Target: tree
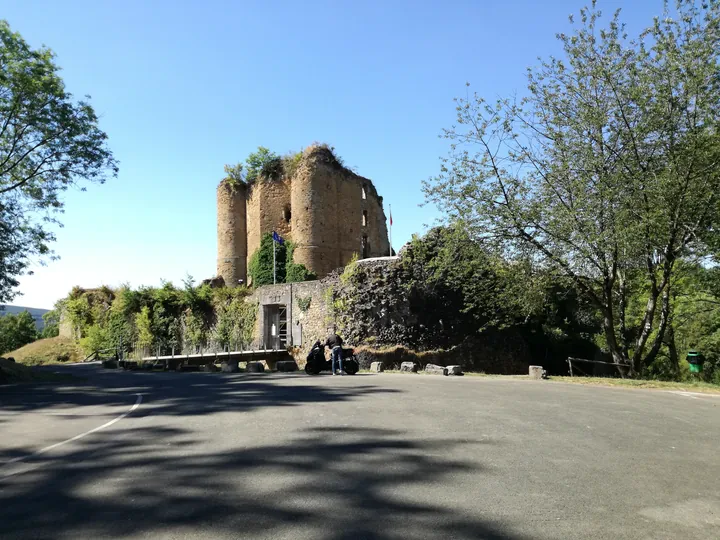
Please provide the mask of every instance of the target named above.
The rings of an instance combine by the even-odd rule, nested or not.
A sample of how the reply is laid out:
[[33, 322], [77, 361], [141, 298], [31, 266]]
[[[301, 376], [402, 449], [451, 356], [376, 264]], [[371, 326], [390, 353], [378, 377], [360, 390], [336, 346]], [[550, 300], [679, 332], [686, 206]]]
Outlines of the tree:
[[34, 320], [27, 310], [17, 314], [8, 314], [0, 317], [0, 354], [12, 351], [36, 340], [38, 336]]
[[44, 326], [40, 336], [42, 339], [56, 337], [59, 335], [60, 314], [59, 306], [56, 304], [55, 308], [42, 315]]
[[282, 160], [278, 155], [267, 148], [260, 146], [257, 151], [250, 154], [246, 159], [247, 171], [245, 179], [250, 184], [256, 181], [261, 174], [269, 178], [275, 179], [282, 174]]
[[[451, 143], [450, 157], [444, 160], [440, 175], [425, 184], [427, 198], [447, 211], [449, 221], [462, 221], [474, 236], [509, 258], [530, 258], [535, 264], [550, 268], [567, 278], [601, 312], [606, 346], [622, 373], [636, 374], [655, 360], [665, 337], [671, 310], [673, 277], [679, 259], [706, 254], [707, 242], [720, 223], [718, 208], [720, 188], [720, 145], [717, 140], [720, 116], [720, 1], [710, 0], [698, 6], [690, 0], [679, 0], [674, 18], [669, 9], [635, 40], [628, 40], [617, 11], [607, 28], [599, 28], [596, 6], [581, 10], [581, 25], [573, 35], [558, 34], [566, 58], [551, 58], [528, 72], [527, 96], [522, 99], [503, 99], [490, 105], [477, 95], [458, 100], [456, 125], [444, 132]], [[629, 340], [626, 308], [632, 285], [646, 291], [637, 337]]]
[[18, 33], [12, 32], [7, 22], [0, 20], [0, 301], [7, 301], [15, 296], [13, 290], [18, 284], [17, 277], [27, 269], [30, 257], [37, 255], [42, 258], [52, 255], [48, 246], [55, 238], [46, 227], [64, 207], [60, 194], [70, 186], [77, 186], [83, 181], [103, 183], [107, 177], [117, 175], [117, 164], [106, 144], [107, 135], [98, 127], [97, 115], [86, 100], [77, 101], [66, 91], [51, 50], [43, 47], [33, 51]]

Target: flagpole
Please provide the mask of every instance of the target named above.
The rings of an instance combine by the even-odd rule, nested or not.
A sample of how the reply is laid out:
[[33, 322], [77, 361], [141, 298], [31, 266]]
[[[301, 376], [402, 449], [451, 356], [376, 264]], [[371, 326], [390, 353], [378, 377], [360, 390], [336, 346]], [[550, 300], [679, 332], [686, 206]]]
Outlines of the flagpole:
[[273, 240], [272, 238], [273, 246], [273, 284], [276, 284], [276, 242], [274, 236], [275, 233], [273, 233]]
[[389, 256], [392, 256], [392, 218], [391, 205], [389, 205], [390, 220], [389, 235]]

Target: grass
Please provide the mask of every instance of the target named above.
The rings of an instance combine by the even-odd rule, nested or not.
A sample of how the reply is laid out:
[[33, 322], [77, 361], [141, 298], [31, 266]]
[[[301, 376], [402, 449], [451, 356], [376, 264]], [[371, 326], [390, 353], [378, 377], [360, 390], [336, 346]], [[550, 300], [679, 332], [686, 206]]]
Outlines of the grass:
[[630, 388], [641, 388], [660, 389], [712, 393], [720, 393], [720, 386], [710, 383], [699, 381], [686, 381], [682, 382], [632, 379], [609, 378], [595, 377], [581, 377], [551, 376], [549, 381], [591, 385], [610, 386]]
[[12, 357], [17, 363], [32, 366], [44, 365], [71, 362], [78, 362], [83, 360], [85, 356], [82, 350], [72, 339], [58, 336], [57, 337], [38, 340], [22, 347], [14, 351], [2, 355], [7, 358]]
[[27, 382], [42, 382], [65, 381], [73, 378], [70, 376], [57, 374], [45, 371], [39, 371], [25, 365], [10, 361], [0, 357], [0, 384]]

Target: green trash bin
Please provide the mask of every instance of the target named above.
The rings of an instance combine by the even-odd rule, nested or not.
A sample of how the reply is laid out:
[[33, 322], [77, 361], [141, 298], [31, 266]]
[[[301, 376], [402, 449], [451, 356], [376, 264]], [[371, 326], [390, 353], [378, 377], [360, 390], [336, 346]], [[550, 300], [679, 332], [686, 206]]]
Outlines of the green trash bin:
[[703, 371], [703, 367], [704, 359], [701, 353], [694, 350], [688, 352], [686, 359], [688, 361], [691, 373], [700, 373]]

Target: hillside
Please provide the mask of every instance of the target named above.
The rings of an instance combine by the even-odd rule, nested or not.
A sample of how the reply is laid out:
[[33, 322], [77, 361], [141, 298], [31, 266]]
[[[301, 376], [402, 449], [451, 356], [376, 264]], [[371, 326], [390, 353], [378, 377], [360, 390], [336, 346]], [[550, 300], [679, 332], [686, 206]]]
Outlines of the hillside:
[[32, 366], [56, 363], [73, 362], [78, 362], [84, 360], [84, 355], [81, 349], [72, 339], [60, 336], [52, 338], [42, 339], [26, 345], [14, 351], [2, 355], [7, 358], [12, 357], [19, 363]]

